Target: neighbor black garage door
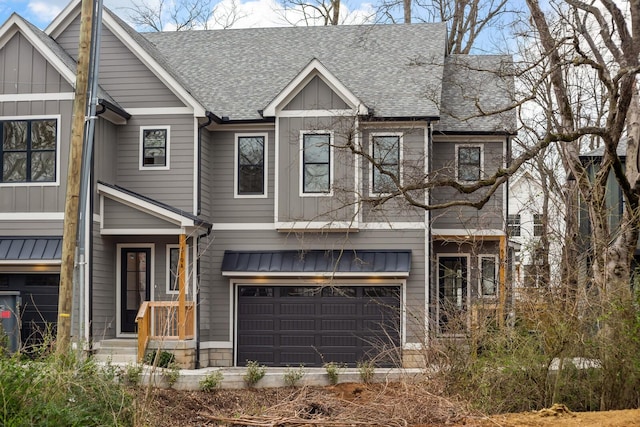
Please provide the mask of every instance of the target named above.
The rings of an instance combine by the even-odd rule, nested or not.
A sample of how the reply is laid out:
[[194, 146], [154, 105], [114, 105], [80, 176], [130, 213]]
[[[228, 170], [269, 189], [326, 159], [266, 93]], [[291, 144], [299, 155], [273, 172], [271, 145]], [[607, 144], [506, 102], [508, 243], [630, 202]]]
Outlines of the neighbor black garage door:
[[309, 287], [305, 286], [238, 286], [237, 335], [237, 365], [245, 365], [248, 360], [255, 361], [268, 366], [320, 366], [328, 362], [345, 363], [352, 366], [361, 361], [374, 360], [380, 366], [391, 366], [398, 363], [398, 350], [400, 346], [400, 288], [396, 286]]
[[21, 299], [20, 313], [21, 317], [21, 337], [23, 346], [29, 346], [41, 342], [45, 338], [55, 337], [55, 325], [57, 321], [58, 293], [59, 285], [59, 274], [0, 274], [0, 291], [19, 291]]

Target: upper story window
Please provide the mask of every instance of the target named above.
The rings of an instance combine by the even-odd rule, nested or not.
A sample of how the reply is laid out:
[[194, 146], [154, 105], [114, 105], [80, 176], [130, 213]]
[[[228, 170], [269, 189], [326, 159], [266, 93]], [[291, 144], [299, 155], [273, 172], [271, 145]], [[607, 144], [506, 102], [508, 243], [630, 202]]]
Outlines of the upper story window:
[[482, 147], [477, 145], [456, 145], [456, 151], [457, 181], [477, 181], [481, 179], [481, 175], [483, 159]]
[[56, 182], [57, 176], [57, 144], [58, 138], [57, 119], [18, 119], [14, 120], [1, 120], [0, 128], [2, 144], [1, 148], [2, 168], [2, 183], [33, 183]]
[[170, 127], [140, 127], [140, 156], [141, 160], [140, 169], [169, 169]]
[[371, 154], [374, 164], [371, 165], [371, 187], [373, 193], [389, 193], [397, 188], [391, 176], [401, 179], [401, 149], [402, 141], [401, 134], [372, 134], [371, 139]]
[[521, 216], [518, 214], [509, 214], [507, 217], [507, 233], [509, 237], [517, 237], [521, 236]]
[[331, 143], [331, 134], [328, 132], [325, 133], [320, 132], [316, 133], [302, 133], [302, 165], [301, 169], [302, 179], [302, 194], [329, 194], [331, 190], [331, 181], [332, 177], [331, 168], [332, 168], [331, 161], [332, 156]]
[[544, 231], [543, 216], [542, 214], [533, 214], [533, 232], [534, 236], [542, 236]]
[[255, 135], [241, 134], [236, 136], [236, 179], [235, 183], [236, 189], [236, 196], [266, 196], [266, 140], [266, 135]]

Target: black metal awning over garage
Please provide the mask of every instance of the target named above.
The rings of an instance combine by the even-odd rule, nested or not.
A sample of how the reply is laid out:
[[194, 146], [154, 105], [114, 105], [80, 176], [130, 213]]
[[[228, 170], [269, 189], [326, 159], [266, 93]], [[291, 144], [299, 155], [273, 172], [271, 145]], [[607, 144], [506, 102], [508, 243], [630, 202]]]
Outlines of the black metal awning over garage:
[[60, 262], [62, 249], [62, 237], [0, 237], [0, 263], [27, 263]]
[[266, 275], [281, 276], [294, 274], [299, 276], [325, 274], [323, 275], [361, 276], [408, 277], [411, 263], [411, 250], [310, 250], [306, 251], [288, 250], [281, 251], [225, 251], [222, 268], [223, 275], [230, 276]]

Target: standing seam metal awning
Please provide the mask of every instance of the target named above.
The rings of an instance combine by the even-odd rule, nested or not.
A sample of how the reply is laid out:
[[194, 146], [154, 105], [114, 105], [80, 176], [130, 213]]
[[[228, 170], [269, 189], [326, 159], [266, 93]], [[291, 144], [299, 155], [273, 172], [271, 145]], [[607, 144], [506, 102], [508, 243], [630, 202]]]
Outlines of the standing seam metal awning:
[[311, 250], [305, 251], [285, 250], [283, 251], [225, 251], [222, 266], [222, 275], [227, 276], [292, 276], [312, 276], [325, 275], [370, 277], [374, 276], [397, 277], [407, 277], [410, 271], [411, 261], [411, 250]]
[[24, 262], [60, 262], [62, 251], [62, 237], [0, 237], [0, 263]]

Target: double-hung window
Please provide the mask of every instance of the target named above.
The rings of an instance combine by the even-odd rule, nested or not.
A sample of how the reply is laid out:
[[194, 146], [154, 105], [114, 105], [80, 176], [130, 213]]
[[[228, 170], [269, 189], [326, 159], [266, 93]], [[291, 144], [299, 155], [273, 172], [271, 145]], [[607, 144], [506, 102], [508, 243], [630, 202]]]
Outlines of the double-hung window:
[[0, 120], [2, 171], [2, 183], [33, 183], [56, 182], [57, 176], [57, 144], [58, 138], [57, 119], [18, 119], [14, 120]]
[[266, 143], [266, 135], [236, 135], [236, 195], [241, 197], [246, 196], [253, 197], [266, 195], [265, 187]]
[[[179, 294], [179, 289], [178, 272], [179, 264], [180, 249], [179, 245], [171, 244], [166, 246], [167, 252], [167, 279], [166, 294]], [[188, 249], [185, 255], [185, 272], [188, 274], [185, 278], [185, 292], [188, 293], [189, 284], [188, 275], [189, 264]]]
[[373, 160], [371, 177], [371, 184], [372, 192], [376, 194], [389, 193], [398, 187], [394, 182], [394, 178], [400, 180], [401, 162], [401, 135], [397, 134], [373, 134], [371, 137], [371, 155]]
[[521, 236], [521, 216], [518, 214], [509, 214], [507, 217], [507, 233], [509, 237], [517, 237]]
[[148, 170], [155, 169], [169, 169], [170, 135], [170, 127], [141, 127], [140, 132], [140, 156], [141, 160], [140, 169]]
[[465, 182], [478, 181], [481, 179], [481, 175], [483, 158], [482, 147], [475, 145], [456, 145], [456, 152], [457, 176], [457, 181], [467, 181]]
[[542, 236], [544, 232], [543, 215], [541, 214], [533, 214], [533, 235], [537, 237]]
[[302, 133], [302, 165], [301, 169], [302, 175], [302, 194], [329, 194], [331, 190], [331, 151], [331, 133]]

